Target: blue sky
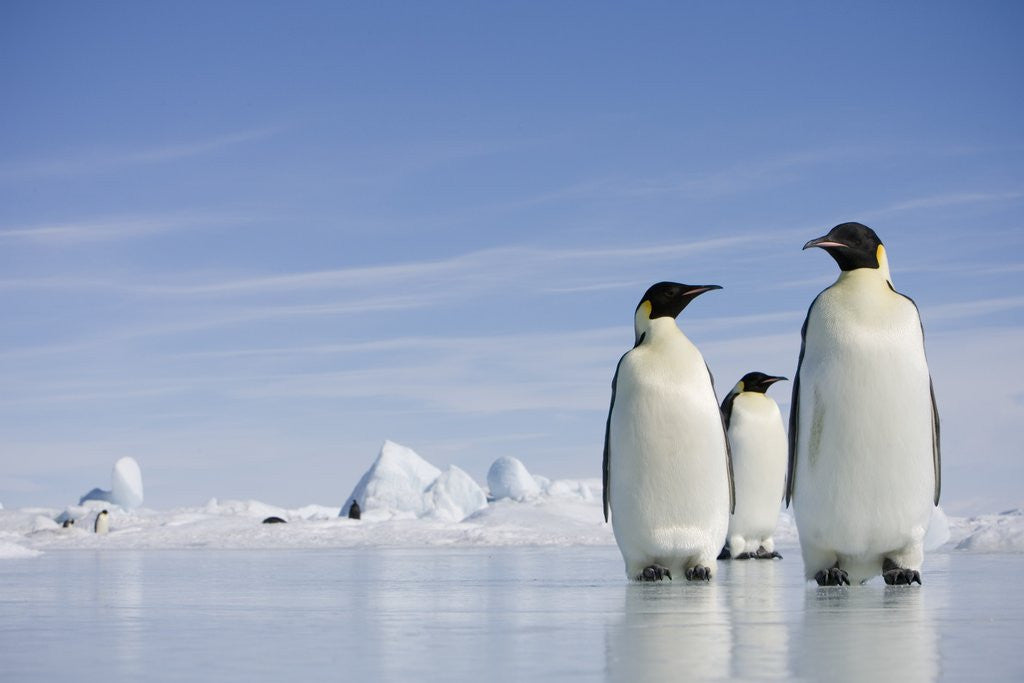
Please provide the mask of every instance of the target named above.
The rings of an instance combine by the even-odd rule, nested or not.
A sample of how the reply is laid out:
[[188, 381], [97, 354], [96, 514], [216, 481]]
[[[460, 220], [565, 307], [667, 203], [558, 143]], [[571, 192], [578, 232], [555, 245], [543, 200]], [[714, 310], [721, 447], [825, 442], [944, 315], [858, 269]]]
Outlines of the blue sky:
[[[956, 513], [1022, 506], [1024, 393], [1015, 375], [1024, 341], [1024, 83], [1023, 10], [1018, 3], [885, 3], [823, 8], [822, 3], [632, 3], [629, 7], [595, 3], [175, 3], [169, 6], [24, 2], [0, 8], [0, 355], [0, 502], [8, 506], [64, 505], [108, 479], [113, 460], [129, 454], [142, 464], [149, 507], [198, 504], [213, 496], [291, 504], [341, 504], [386, 437], [409, 446], [437, 465], [456, 464], [482, 482], [493, 459], [510, 454], [549, 477], [597, 477], [614, 362], [632, 343], [632, 310], [647, 285], [663, 279], [724, 286], [686, 309], [680, 326], [704, 350], [722, 393], [749, 369], [792, 376], [799, 351], [799, 328], [809, 302], [837, 273], [827, 255], [800, 251], [804, 242], [849, 219], [872, 225], [886, 243], [897, 288], [918, 300], [945, 434], [943, 505]], [[787, 412], [789, 386], [771, 392]]]

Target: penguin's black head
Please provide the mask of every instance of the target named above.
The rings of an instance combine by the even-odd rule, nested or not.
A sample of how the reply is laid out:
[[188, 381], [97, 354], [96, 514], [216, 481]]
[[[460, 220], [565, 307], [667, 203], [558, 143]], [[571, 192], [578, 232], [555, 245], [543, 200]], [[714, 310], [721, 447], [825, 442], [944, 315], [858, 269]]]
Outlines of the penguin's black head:
[[104, 509], [99, 513], [104, 515], [108, 514], [108, 510]]
[[871, 228], [856, 222], [848, 222], [836, 226], [825, 236], [807, 242], [803, 248], [818, 247], [822, 248], [832, 256], [843, 272], [861, 268], [878, 268], [884, 253], [881, 240]]
[[786, 381], [787, 378], [780, 376], [773, 376], [757, 371], [746, 373], [740, 381], [741, 386], [740, 391], [747, 392], [752, 392], [765, 393], [772, 384], [779, 381]]
[[660, 282], [648, 288], [637, 307], [638, 312], [647, 304], [650, 308], [646, 318], [651, 320], [662, 317], [676, 318], [691, 301], [702, 293], [712, 290], [721, 289], [719, 285], [689, 285], [672, 282]]

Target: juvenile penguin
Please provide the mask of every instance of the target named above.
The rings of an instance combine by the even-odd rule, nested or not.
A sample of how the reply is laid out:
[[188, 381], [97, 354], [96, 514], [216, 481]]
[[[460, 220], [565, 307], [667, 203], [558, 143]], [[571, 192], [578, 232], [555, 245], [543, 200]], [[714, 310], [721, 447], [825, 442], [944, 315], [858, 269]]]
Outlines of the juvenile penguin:
[[735, 559], [772, 559], [781, 557], [774, 549], [773, 536], [784, 495], [788, 454], [787, 438], [778, 405], [765, 393], [771, 385], [787, 378], [754, 371], [746, 374], [727, 395], [721, 406], [731, 451], [734, 470], [736, 502], [735, 511], [730, 520], [727, 538], [728, 550]]
[[818, 295], [810, 306], [802, 331], [803, 342], [793, 388], [789, 434], [790, 443], [786, 502], [793, 501], [806, 575], [824, 586], [863, 582], [881, 573], [887, 584], [921, 583], [924, 535], [940, 492], [939, 419], [925, 353], [922, 325], [916, 303], [894, 289], [884, 246], [874, 231], [859, 223], [842, 223], [823, 237], [806, 242], [804, 248], [823, 248], [837, 263], [841, 272], [836, 282]]
[[622, 554], [628, 579], [648, 581], [684, 576], [689, 580], [710, 580], [717, 566], [716, 557], [727, 532], [733, 497], [732, 472], [727, 440], [711, 374], [699, 350], [681, 331], [674, 320], [693, 299], [705, 292], [721, 288], [715, 285], [695, 286], [663, 281], [648, 288], [634, 314], [635, 346], [620, 358], [612, 384], [612, 398], [606, 425], [603, 469], [605, 522], [610, 514], [615, 538]]
[[109, 531], [109, 516], [108, 511], [104, 509], [96, 517], [94, 525], [94, 532], [97, 534], [107, 534]]
[[353, 500], [348, 512], [348, 518], [358, 520], [361, 518], [361, 510], [359, 505], [357, 501]]
[[62, 524], [62, 528], [71, 528], [75, 525], [75, 520], [71, 518], [69, 518], [64, 520]]

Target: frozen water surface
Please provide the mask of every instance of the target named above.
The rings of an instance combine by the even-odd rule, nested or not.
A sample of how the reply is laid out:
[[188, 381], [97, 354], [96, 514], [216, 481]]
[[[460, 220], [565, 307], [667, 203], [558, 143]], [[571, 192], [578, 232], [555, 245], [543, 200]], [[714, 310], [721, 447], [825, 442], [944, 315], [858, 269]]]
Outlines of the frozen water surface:
[[368, 548], [305, 550], [68, 550], [0, 563], [0, 667], [5, 681], [221, 680], [582, 680], [665, 681], [692, 678], [792, 678], [838, 680], [1022, 679], [1020, 575], [1024, 560], [1019, 554], [933, 554], [927, 558], [924, 587], [885, 587], [878, 579], [863, 587], [822, 589], [803, 583], [797, 548], [782, 548], [786, 560], [721, 563], [719, 575], [709, 584], [627, 584], [616, 548], [604, 547]]

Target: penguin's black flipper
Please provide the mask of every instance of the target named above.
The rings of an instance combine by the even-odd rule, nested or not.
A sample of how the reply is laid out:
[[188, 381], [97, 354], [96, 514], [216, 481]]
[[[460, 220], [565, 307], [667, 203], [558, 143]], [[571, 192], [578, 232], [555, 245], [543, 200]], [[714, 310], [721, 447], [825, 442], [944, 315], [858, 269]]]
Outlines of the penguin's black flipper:
[[788, 436], [789, 440], [789, 455], [786, 486], [784, 499], [786, 507], [788, 508], [794, 494], [797, 459], [797, 443], [799, 428], [800, 371], [805, 354], [806, 344], [806, 335], [809, 319], [814, 306], [821, 294], [819, 294], [811, 303], [801, 329], [801, 347], [798, 360], [798, 366], [794, 377], [791, 402], [790, 407]]
[[[624, 354], [618, 361], [611, 385], [611, 396], [604, 441], [602, 474], [603, 478], [603, 503], [604, 517], [606, 524], [609, 520], [610, 504], [610, 428], [612, 413], [614, 406], [619, 369], [626, 354]], [[638, 344], [643, 341], [642, 336]]]
[[[730, 514], [734, 514], [736, 501], [733, 465], [731, 449], [729, 442], [725, 417], [720, 409], [719, 411], [726, 448], [726, 453], [730, 506]], [[709, 366], [705, 363], [711, 384], [713, 392], [715, 392], [714, 378]]]
[[932, 413], [933, 443], [933, 458], [934, 478], [935, 479], [933, 504], [937, 506], [939, 502], [941, 487], [941, 459], [939, 418], [933, 385], [929, 375], [929, 384], [931, 397]]

